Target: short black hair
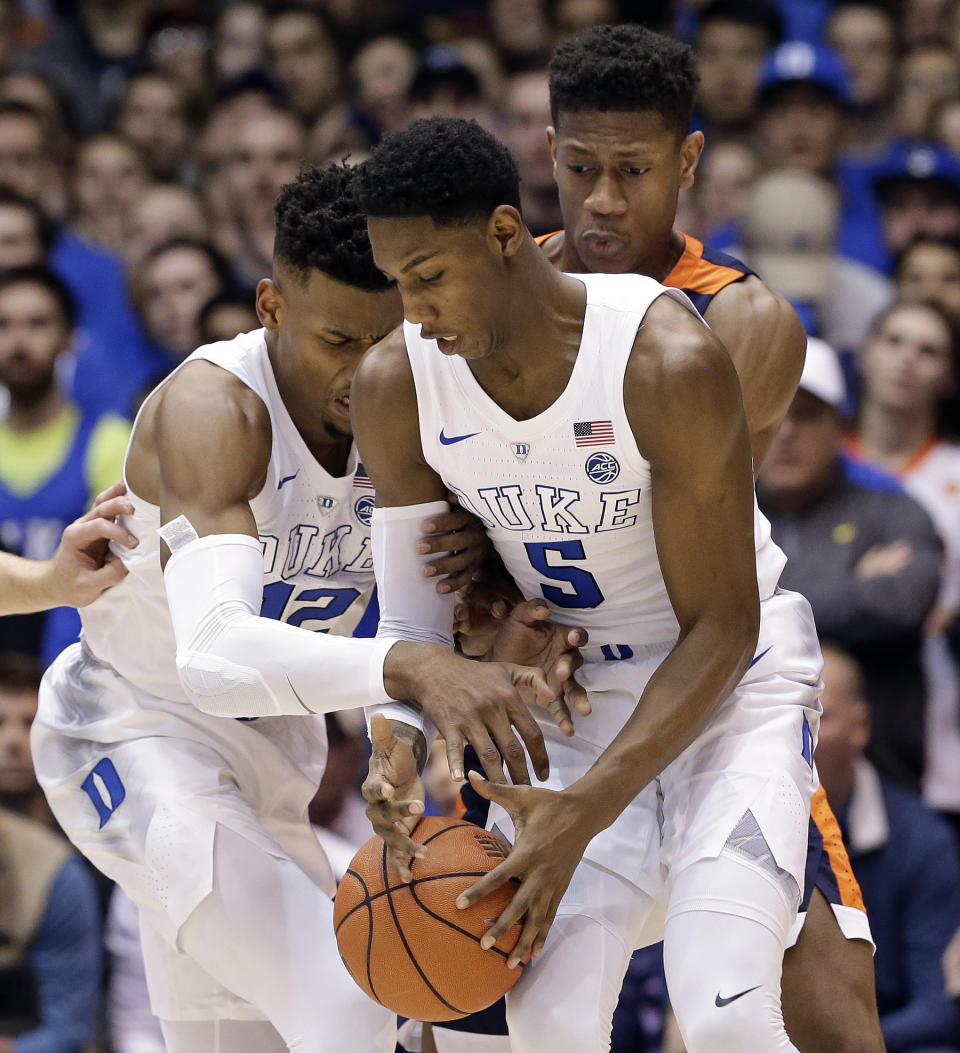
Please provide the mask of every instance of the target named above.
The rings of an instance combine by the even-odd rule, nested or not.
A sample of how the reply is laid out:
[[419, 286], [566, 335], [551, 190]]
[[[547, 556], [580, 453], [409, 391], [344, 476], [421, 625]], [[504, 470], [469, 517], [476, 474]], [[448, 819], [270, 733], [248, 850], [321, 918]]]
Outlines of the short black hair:
[[392, 284], [375, 265], [366, 229], [366, 217], [359, 204], [357, 189], [357, 169], [346, 165], [332, 164], [304, 169], [297, 178], [282, 187], [275, 203], [276, 228], [274, 246], [274, 260], [290, 268], [304, 281], [315, 268], [340, 282], [368, 291], [382, 291]]
[[48, 267], [41, 265], [23, 265], [0, 270], [0, 292], [17, 285], [36, 285], [45, 289], [55, 299], [65, 328], [74, 329], [77, 311], [75, 298], [66, 283]]
[[386, 135], [366, 162], [358, 167], [358, 188], [361, 207], [369, 215], [383, 217], [427, 216], [440, 226], [487, 218], [498, 206], [508, 205], [520, 210], [519, 170], [508, 149], [475, 121], [444, 117], [432, 117], [412, 122], [407, 129]]
[[769, 0], [713, 0], [698, 14], [698, 32], [711, 21], [727, 21], [760, 29], [767, 34], [770, 49], [782, 43], [784, 33], [783, 20], [776, 6]]
[[556, 128], [563, 112], [608, 111], [616, 112], [651, 111], [660, 114], [665, 126], [685, 137], [689, 130], [699, 82], [693, 50], [687, 45], [638, 25], [594, 26], [559, 47], [549, 65], [551, 115]]
[[953, 236], [943, 236], [924, 234], [919, 234], [914, 237], [900, 253], [895, 260], [894, 273], [894, 281], [900, 281], [906, 259], [917, 249], [923, 247], [930, 247], [941, 248], [951, 252], [960, 260], [960, 238]]

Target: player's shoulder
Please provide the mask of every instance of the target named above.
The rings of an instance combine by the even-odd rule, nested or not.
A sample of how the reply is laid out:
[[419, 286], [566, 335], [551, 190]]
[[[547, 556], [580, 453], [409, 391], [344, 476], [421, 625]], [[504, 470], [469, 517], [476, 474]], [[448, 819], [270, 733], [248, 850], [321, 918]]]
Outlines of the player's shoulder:
[[379, 388], [384, 384], [399, 384], [405, 382], [412, 382], [412, 372], [407, 351], [403, 328], [402, 324], [369, 349], [364, 355], [355, 374], [353, 384], [355, 391], [367, 392]]
[[758, 275], [750, 273], [744, 276], [741, 280], [727, 285], [714, 296], [706, 310], [704, 316], [710, 325], [714, 326], [718, 320], [725, 318], [737, 319], [739, 325], [765, 325], [782, 317], [788, 317], [799, 320], [794, 309], [788, 301], [769, 287]]
[[212, 424], [230, 422], [254, 428], [269, 426], [269, 411], [261, 396], [238, 376], [226, 368], [204, 359], [197, 359], [186, 363], [154, 394], [155, 412], [158, 419], [197, 424], [203, 422]]
[[727, 359], [722, 343], [698, 314], [672, 295], [665, 294], [659, 296], [651, 302], [637, 331], [628, 369], [639, 379], [661, 383], [682, 383]]

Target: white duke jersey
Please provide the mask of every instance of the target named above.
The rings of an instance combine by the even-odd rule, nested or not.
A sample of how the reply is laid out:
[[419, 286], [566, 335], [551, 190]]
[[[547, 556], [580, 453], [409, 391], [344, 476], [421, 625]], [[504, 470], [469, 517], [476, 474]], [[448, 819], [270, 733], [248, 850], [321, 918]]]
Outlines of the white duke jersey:
[[[302, 628], [345, 636], [374, 636], [377, 618], [370, 539], [374, 491], [353, 446], [344, 477], [332, 477], [314, 458], [294, 425], [280, 397], [267, 350], [264, 329], [198, 348], [181, 366], [204, 359], [232, 373], [257, 394], [268, 408], [272, 430], [272, 449], [263, 490], [250, 502], [264, 553], [264, 590], [261, 614]], [[138, 687], [156, 696], [189, 704], [180, 685], [175, 662], [176, 647], [160, 564], [159, 509], [129, 490], [128, 495], [136, 511], [123, 522], [141, 541], [134, 551], [115, 545], [112, 552], [127, 565], [129, 576], [81, 612], [84, 639], [93, 653]]]
[[[553, 404], [530, 420], [516, 421], [486, 394], [461, 356], [443, 357], [434, 342], [421, 339], [418, 327], [405, 322], [405, 339], [416, 387], [424, 457], [466, 506], [480, 517], [504, 563], [526, 598], [544, 597], [558, 621], [583, 625], [590, 633], [589, 661], [627, 660], [650, 646], [674, 642], [680, 633], [658, 562], [652, 521], [650, 464], [639, 453], [625, 410], [623, 392], [625, 371], [639, 326], [650, 304], [661, 295], [670, 296], [700, 318], [685, 294], [638, 275], [574, 275], [587, 286], [587, 302], [580, 348], [567, 387]], [[786, 559], [771, 539], [769, 524], [755, 507], [756, 556], [761, 600], [773, 594]]]

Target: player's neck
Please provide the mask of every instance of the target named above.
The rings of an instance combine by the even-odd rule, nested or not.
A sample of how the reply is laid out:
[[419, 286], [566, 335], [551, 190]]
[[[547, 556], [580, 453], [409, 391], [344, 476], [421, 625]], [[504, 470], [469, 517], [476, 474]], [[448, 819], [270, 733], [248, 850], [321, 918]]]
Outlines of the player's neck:
[[877, 460], [887, 467], [895, 470], [935, 436], [935, 415], [933, 409], [900, 411], [879, 406], [866, 399], [862, 405], [858, 427], [858, 438]]
[[27, 398], [11, 397], [10, 403], [5, 422], [12, 432], [29, 432], [37, 430], [57, 418], [67, 406], [67, 401], [55, 386], [34, 397]]

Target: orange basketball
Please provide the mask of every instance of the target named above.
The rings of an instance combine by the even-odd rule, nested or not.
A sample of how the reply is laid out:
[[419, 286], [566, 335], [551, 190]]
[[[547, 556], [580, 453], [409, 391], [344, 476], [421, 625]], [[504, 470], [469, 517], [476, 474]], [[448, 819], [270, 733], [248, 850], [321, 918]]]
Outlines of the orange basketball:
[[427, 1022], [460, 1018], [495, 1003], [520, 977], [523, 966], [511, 970], [506, 967], [507, 957], [519, 937], [520, 925], [514, 926], [493, 949], [482, 951], [479, 940], [512, 899], [516, 885], [509, 883], [466, 910], [456, 909], [456, 897], [506, 858], [508, 848], [500, 838], [471, 823], [439, 817], [423, 817], [411, 837], [429, 848], [426, 858], [412, 860], [412, 882], [404, 884], [388, 861], [385, 843], [376, 836], [359, 850], [340, 884], [335, 901], [334, 917], [339, 953], [355, 981], [374, 999], [402, 1016]]

